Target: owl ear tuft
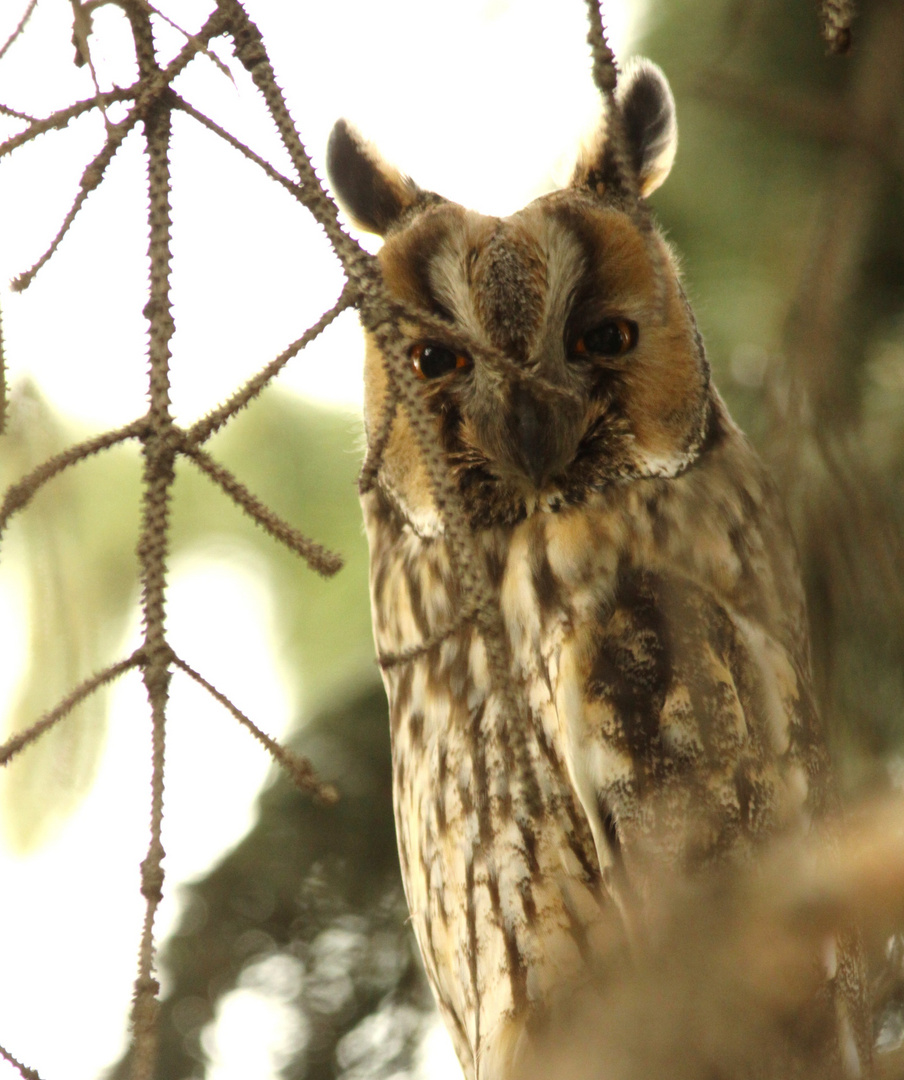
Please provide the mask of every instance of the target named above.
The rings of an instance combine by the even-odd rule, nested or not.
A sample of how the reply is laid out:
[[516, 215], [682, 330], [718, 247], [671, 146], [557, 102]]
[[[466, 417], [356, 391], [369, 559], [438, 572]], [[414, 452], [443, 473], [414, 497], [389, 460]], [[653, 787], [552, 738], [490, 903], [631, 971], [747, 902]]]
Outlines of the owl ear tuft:
[[414, 182], [382, 159], [375, 147], [364, 139], [346, 120], [340, 119], [333, 127], [327, 146], [327, 172], [331, 187], [338, 201], [357, 227], [365, 231], [384, 236], [405, 212], [417, 201], [420, 190]]
[[[677, 146], [677, 129], [675, 103], [666, 77], [657, 65], [639, 57], [628, 64], [618, 83], [616, 101], [623, 120], [628, 161], [635, 171], [640, 195], [646, 197], [658, 188], [667, 177], [673, 163]], [[621, 187], [614, 157], [608, 144], [608, 123], [604, 115], [601, 125], [580, 155], [572, 181], [572, 187], [587, 188], [603, 196], [607, 189], [617, 189]]]
[[661, 69], [651, 61], [640, 58], [628, 65], [619, 84], [616, 97], [622, 113], [628, 151], [638, 177], [640, 193], [645, 197], [657, 189], [667, 177], [671, 169], [677, 148], [677, 126], [675, 102], [667, 80]]

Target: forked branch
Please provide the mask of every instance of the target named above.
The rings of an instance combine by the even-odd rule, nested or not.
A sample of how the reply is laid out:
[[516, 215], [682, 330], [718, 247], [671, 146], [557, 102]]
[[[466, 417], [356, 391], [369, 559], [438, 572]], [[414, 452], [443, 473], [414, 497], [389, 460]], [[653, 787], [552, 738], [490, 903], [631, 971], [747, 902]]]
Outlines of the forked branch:
[[[138, 83], [135, 104], [123, 121], [108, 127], [106, 140], [101, 150], [83, 172], [76, 197], [55, 237], [48, 248], [34, 265], [14, 280], [13, 289], [20, 292], [29, 286], [37, 273], [53, 255], [89, 195], [102, 181], [107, 167], [127, 134], [138, 120], [146, 118], [161, 96], [167, 93], [173, 79], [211, 38], [222, 32], [222, 24], [218, 13], [213, 13], [199, 33], [191, 38], [166, 68], [143, 69]], [[91, 101], [99, 107], [103, 106], [105, 95], [97, 94]], [[39, 132], [35, 130], [19, 138], [24, 142]]]

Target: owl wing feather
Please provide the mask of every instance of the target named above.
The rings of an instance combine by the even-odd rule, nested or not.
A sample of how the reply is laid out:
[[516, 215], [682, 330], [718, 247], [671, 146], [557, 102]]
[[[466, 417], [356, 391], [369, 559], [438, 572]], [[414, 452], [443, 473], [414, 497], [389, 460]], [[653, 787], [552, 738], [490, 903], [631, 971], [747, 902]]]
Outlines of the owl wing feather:
[[689, 870], [770, 837], [796, 823], [805, 828], [822, 797], [819, 784], [810, 781], [824, 772], [823, 752], [806, 679], [786, 651], [763, 630], [700, 584], [676, 573], [629, 568], [619, 571], [613, 599], [563, 647], [565, 678], [583, 688], [581, 696], [563, 692], [556, 697], [576, 787], [592, 827], [601, 865], [631, 865], [655, 853], [660, 864], [664, 855]]

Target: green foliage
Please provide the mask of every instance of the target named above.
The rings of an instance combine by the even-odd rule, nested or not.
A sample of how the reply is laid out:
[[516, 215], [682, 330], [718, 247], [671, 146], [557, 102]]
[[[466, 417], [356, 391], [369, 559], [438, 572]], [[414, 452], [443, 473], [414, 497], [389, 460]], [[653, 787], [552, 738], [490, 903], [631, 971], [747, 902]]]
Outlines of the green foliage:
[[[345, 701], [376, 678], [367, 597], [367, 557], [354, 483], [359, 466], [360, 423], [350, 416], [307, 404], [272, 390], [211, 441], [213, 452], [280, 515], [345, 558], [345, 569], [332, 581], [322, 579], [249, 520], [206, 476], [185, 461], [181, 462], [173, 505], [172, 560], [224, 546], [255, 551], [267, 569], [283, 651], [283, 668], [297, 675], [292, 686], [299, 723], [330, 701]], [[53, 707], [87, 676], [125, 655], [124, 635], [135, 616], [138, 590], [134, 554], [138, 532], [139, 462], [136, 446], [126, 443], [57, 476], [11, 524], [4, 557], [23, 568], [32, 618], [26, 667], [6, 732], [20, 731]], [[105, 738], [107, 694], [89, 697], [74, 713], [22, 754], [8, 771], [3, 819], [10, 841], [20, 848], [38, 844], [72, 808], [91, 782]], [[3, 482], [8, 483], [83, 436], [61, 423], [31, 391], [18, 395], [3, 458]]]
[[271, 390], [210, 441], [210, 452], [227, 466], [277, 514], [344, 558], [342, 572], [327, 581], [311, 571], [293, 554], [267, 536], [190, 463], [180, 464], [173, 518], [174, 555], [226, 537], [253, 546], [266, 561], [288, 670], [298, 672], [298, 684], [293, 688], [307, 715], [331, 702], [351, 695], [363, 681], [372, 681], [375, 671], [368, 601], [367, 554], [356, 490], [363, 438], [360, 421], [349, 414], [320, 408]]
[[[102, 668], [121, 643], [135, 594], [133, 554], [137, 535], [138, 454], [121, 448], [83, 464], [80, 472], [65, 471], [36, 496], [29, 508], [12, 523], [4, 543], [4, 562], [20, 566], [29, 616], [25, 662], [13, 706], [5, 719], [5, 736], [25, 728], [69, 694], [85, 677]], [[68, 719], [40, 739], [4, 778], [2, 818], [6, 839], [16, 848], [26, 848], [38, 844], [73, 807], [92, 781], [106, 731], [107, 696], [102, 690], [77, 706]], [[4, 488], [31, 468], [67, 447], [77, 434], [67, 429], [27, 385], [16, 394], [0, 461], [0, 482]]]

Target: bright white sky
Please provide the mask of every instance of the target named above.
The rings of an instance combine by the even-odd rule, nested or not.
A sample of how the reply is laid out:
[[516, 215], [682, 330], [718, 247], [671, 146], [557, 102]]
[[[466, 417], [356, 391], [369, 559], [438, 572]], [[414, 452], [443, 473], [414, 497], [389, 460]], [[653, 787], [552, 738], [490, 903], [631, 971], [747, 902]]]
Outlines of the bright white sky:
[[[445, 6], [420, 0], [370, 0], [309, 4], [248, 0], [248, 11], [263, 30], [278, 77], [318, 168], [334, 119], [346, 115], [417, 183], [486, 212], [509, 213], [566, 175], [580, 140], [599, 116], [587, 51], [584, 0], [458, 0]], [[148, 803], [146, 704], [138, 679], [126, 678], [113, 694], [110, 736], [97, 782], [81, 807], [43, 849], [21, 857], [0, 848], [0, 1041], [49, 1080], [88, 1080], [121, 1054], [141, 919], [136, 870], [146, 846]], [[177, 115], [173, 155], [175, 338], [173, 405], [179, 421], [190, 421], [213, 406], [293, 340], [335, 300], [343, 282], [323, 239], [291, 197], [194, 123]], [[145, 411], [144, 324], [146, 226], [134, 209], [144, 205], [140, 134], [131, 134], [55, 256], [24, 295], [1, 294], [10, 383], [31, 377], [53, 405], [96, 432], [130, 420]], [[204, 873], [247, 829], [268, 762], [213, 702], [177, 681], [172, 700], [164, 845], [169, 894], [158, 924], [163, 932], [178, 915], [178, 883]], [[290, 707], [274, 662], [266, 592], [251, 566], [209, 556], [175, 567], [169, 618], [176, 648], [183, 639], [206, 676], [278, 735], [288, 724]], [[0, 161], [0, 282], [6, 282], [40, 257], [72, 201], [81, 171], [102, 144], [103, 126], [97, 117], [84, 119]], [[40, 0], [26, 35], [0, 63], [0, 103], [41, 116], [93, 92], [89, 72], [73, 66], [67, 4]], [[288, 165], [259, 100], [223, 41], [214, 48], [236, 73], [236, 86], [208, 61], [197, 58], [176, 86], [183, 95], [288, 173]], [[208, 1039], [218, 1058], [207, 1080], [266, 1080], [277, 1075], [282, 1037], [278, 1014], [247, 994], [228, 1003], [229, 1016]], [[350, 312], [286, 369], [280, 381], [299, 393], [352, 408], [360, 403], [362, 345]], [[13, 698], [22, 651], [24, 602], [11, 548], [0, 572], [0, 716]], [[103, 86], [133, 80], [123, 19], [112, 6], [96, 12], [93, 54]], [[607, 5], [612, 44], [623, 58], [645, 2]], [[188, 31], [200, 26], [213, 0], [160, 3]], [[0, 42], [4, 41], [27, 4], [8, 0], [0, 8]], [[216, 739], [218, 768], [197, 772], [199, 744]], [[245, 637], [212, 635], [213, 626], [245, 627]], [[181, 39], [165, 27], [160, 36], [174, 53]], [[0, 115], [0, 140], [19, 128]], [[440, 1075], [441, 1048], [431, 1058], [430, 1075]], [[137, 619], [122, 654], [137, 642]], [[19, 1076], [0, 1063], [0, 1080]]]

